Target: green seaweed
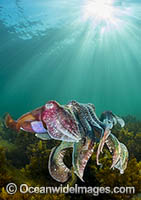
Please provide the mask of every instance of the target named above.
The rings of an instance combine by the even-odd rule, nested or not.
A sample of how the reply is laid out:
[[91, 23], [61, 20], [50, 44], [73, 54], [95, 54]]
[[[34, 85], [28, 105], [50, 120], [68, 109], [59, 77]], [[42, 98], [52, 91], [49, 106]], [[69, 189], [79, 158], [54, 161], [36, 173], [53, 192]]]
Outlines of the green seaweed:
[[[56, 200], [61, 199], [78, 199], [92, 199], [95, 197], [91, 194], [79, 194], [79, 196], [77, 194], [32, 194], [20, 194], [18, 191], [16, 194], [12, 195], [7, 194], [6, 189], [6, 185], [11, 182], [13, 182], [19, 185], [23, 183], [34, 186], [57, 186], [61, 185], [54, 180], [53, 180], [49, 174], [48, 169], [48, 160], [49, 154], [52, 148], [60, 143], [59, 141], [49, 140], [51, 141], [43, 141], [37, 138], [33, 134], [26, 132], [20, 131], [20, 134], [5, 128], [2, 118], [0, 120], [0, 200], [23, 200], [35, 200], [41, 199], [43, 200], [52, 199]], [[84, 178], [85, 182], [83, 183], [78, 179], [76, 177], [72, 170], [73, 175], [72, 176], [68, 183], [71, 187], [72, 186], [77, 183], [80, 186], [104, 187], [109, 186], [112, 188], [116, 186], [134, 186], [136, 190], [136, 194], [99, 194], [95, 199], [125, 199], [139, 199], [138, 194], [139, 196], [141, 192], [141, 188], [140, 184], [141, 180], [141, 160], [140, 156], [141, 148], [141, 122], [136, 120], [132, 117], [128, 117], [126, 120], [126, 127], [121, 129], [117, 126], [111, 131], [117, 137], [119, 141], [124, 143], [127, 147], [129, 151], [129, 160], [127, 168], [122, 176], [117, 169], [114, 170], [110, 169], [112, 162], [112, 157], [110, 153], [106, 147], [104, 147], [104, 155], [100, 157], [100, 162], [103, 163], [103, 167], [96, 166], [96, 155], [97, 145], [95, 145], [94, 152], [90, 160], [89, 161], [84, 173]], [[68, 151], [65, 156], [64, 161], [66, 165], [70, 165], [71, 161], [71, 155]], [[63, 184], [64, 188], [67, 184], [67, 182]]]

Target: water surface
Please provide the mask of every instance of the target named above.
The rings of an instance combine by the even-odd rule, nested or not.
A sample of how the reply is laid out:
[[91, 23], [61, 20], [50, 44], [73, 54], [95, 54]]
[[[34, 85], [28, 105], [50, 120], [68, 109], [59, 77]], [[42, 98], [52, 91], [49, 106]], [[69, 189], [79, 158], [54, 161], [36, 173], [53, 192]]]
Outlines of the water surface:
[[141, 36], [141, 1], [125, 0], [121, 1], [113, 0], [102, 1], [78, 0], [42, 0], [38, 1], [32, 0], [0, 0], [0, 116], [9, 111], [15, 118], [26, 112], [44, 104], [47, 100], [57, 100], [63, 105], [73, 99], [86, 103], [90, 102], [95, 104], [96, 110], [98, 114], [105, 110], [111, 110], [119, 115], [133, 115], [141, 119]]

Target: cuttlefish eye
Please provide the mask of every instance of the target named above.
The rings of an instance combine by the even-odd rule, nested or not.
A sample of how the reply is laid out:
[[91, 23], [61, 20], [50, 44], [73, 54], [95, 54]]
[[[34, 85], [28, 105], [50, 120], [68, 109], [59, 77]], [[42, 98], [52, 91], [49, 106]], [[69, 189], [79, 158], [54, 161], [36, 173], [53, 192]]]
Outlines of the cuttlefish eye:
[[46, 105], [45, 103], [45, 108], [48, 109], [52, 109], [54, 106], [54, 104], [52, 103], [47, 103]]

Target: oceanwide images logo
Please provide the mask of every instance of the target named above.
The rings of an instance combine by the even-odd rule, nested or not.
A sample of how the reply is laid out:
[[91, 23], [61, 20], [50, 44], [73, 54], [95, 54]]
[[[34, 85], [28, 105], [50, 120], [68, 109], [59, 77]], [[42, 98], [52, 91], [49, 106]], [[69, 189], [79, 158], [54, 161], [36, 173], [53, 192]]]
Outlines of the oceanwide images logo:
[[38, 194], [48, 194], [48, 193], [52, 194], [56, 193], [60, 193], [69, 194], [67, 193], [76, 194], [94, 194], [92, 195], [97, 196], [100, 194], [105, 194], [103, 193], [110, 194], [116, 194], [120, 193], [125, 194], [134, 194], [135, 192], [135, 188], [133, 187], [114, 187], [112, 190], [111, 188], [107, 186], [108, 187], [95, 187], [87, 186], [89, 187], [83, 186], [79, 186], [76, 184], [72, 187], [68, 186], [70, 185], [68, 183], [67, 186], [64, 187], [61, 183], [61, 185], [57, 187], [49, 186], [42, 186], [40, 187], [36, 186], [32, 187], [34, 186], [29, 186], [26, 184], [21, 184], [18, 188], [17, 185], [14, 183], [9, 183], [8, 185], [7, 183], [6, 189], [7, 193], [12, 195], [16, 193], [18, 191], [23, 194], [29, 193], [31, 194], [35, 193]]
[[8, 194], [15, 194], [17, 191], [17, 185], [14, 183], [9, 183], [8, 185], [7, 183], [6, 190]]

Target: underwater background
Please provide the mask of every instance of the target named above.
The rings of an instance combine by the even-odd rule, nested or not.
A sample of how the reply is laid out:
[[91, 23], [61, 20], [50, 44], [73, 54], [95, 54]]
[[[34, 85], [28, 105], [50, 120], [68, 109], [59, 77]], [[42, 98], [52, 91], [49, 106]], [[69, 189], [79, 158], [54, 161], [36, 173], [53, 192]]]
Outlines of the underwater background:
[[15, 119], [22, 114], [39, 106], [50, 100], [56, 100], [62, 104], [65, 104], [74, 99], [80, 102], [87, 103], [89, 102], [95, 104], [97, 115], [106, 110], [110, 110], [119, 115], [133, 115], [141, 119], [141, 94], [140, 90], [141, 82], [141, 12], [141, 0], [102, 0], [98, 1], [90, 0], [73, 0], [69, 1], [63, 0], [41, 0], [37, 1], [31, 0], [0, 0], [0, 113], [1, 117], [5, 112], [10, 112]]
[[[141, 98], [141, 0], [34, 0], [0, 0], [0, 200], [35, 200], [66, 200], [85, 199], [124, 200], [128, 199], [137, 200], [141, 199]], [[9, 195], [6, 191], [6, 185], [11, 182], [16, 183], [18, 186], [24, 182], [30, 186], [59, 186], [59, 183], [52, 179], [49, 173], [47, 164], [51, 150], [55, 146], [59, 145], [59, 141], [46, 141], [40, 140], [30, 133], [22, 131], [18, 132], [9, 129], [5, 126], [4, 117], [6, 113], [10, 113], [15, 120], [25, 113], [45, 104], [48, 100], [55, 100], [61, 104], [66, 104], [72, 100], [75, 100], [82, 103], [91, 103], [95, 105], [96, 109], [96, 113], [99, 117], [102, 111], [109, 110], [123, 118], [125, 122], [125, 127], [123, 128], [116, 126], [112, 129], [112, 133], [117, 137], [119, 141], [125, 144], [129, 152], [129, 162], [124, 174], [122, 175], [116, 170], [110, 170], [112, 157], [109, 151], [105, 147], [103, 155], [100, 159], [103, 164], [102, 168], [96, 165], [96, 153], [94, 153], [89, 161], [84, 174], [84, 183], [79, 180], [74, 174], [68, 183], [72, 185], [76, 183], [81, 186], [104, 187], [108, 185], [112, 188], [116, 186], [134, 186], [136, 190], [136, 194], [100, 194], [96, 197], [90, 194], [85, 195], [81, 194], [77, 195], [63, 194], [48, 194], [44, 195], [36, 194], [26, 194], [24, 195], [19, 192], [13, 195]], [[67, 152], [65, 160], [71, 166], [71, 153]]]

